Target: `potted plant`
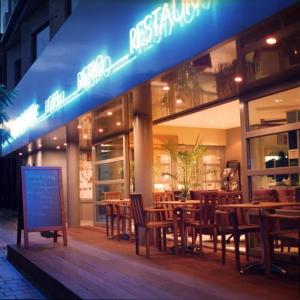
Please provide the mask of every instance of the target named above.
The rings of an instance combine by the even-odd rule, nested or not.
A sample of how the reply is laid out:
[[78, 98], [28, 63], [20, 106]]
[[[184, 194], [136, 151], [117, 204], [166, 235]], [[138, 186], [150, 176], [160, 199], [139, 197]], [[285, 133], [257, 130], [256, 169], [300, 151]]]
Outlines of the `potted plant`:
[[9, 91], [4, 85], [0, 85], [0, 151], [2, 151], [2, 145], [10, 139], [11, 137], [9, 129], [7, 127], [7, 123], [9, 120], [8, 114], [7, 114], [6, 110], [9, 105], [12, 104], [12, 101], [15, 96], [15, 95], [14, 91]]
[[192, 149], [190, 150], [181, 147], [173, 143], [169, 142], [164, 145], [164, 147], [169, 153], [176, 166], [174, 172], [168, 174], [176, 183], [181, 192], [182, 199], [189, 199], [190, 197], [189, 191], [194, 188], [199, 186], [199, 177], [202, 173], [201, 166], [202, 158], [206, 151], [206, 147], [200, 144], [200, 139], [198, 137]]

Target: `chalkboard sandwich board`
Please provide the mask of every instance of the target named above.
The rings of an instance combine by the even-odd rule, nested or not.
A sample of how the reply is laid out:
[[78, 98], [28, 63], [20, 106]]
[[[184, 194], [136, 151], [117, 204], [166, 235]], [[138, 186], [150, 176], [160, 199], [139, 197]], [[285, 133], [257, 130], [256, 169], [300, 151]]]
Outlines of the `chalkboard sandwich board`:
[[[62, 172], [60, 167], [22, 167], [21, 171], [22, 175], [23, 214], [24, 244], [25, 248], [29, 247], [28, 233], [33, 232], [54, 231], [54, 242], [57, 242], [57, 231], [62, 231], [63, 243], [67, 247], [67, 236], [63, 194], [62, 183]], [[20, 226], [18, 226], [18, 230], [20, 230]]]

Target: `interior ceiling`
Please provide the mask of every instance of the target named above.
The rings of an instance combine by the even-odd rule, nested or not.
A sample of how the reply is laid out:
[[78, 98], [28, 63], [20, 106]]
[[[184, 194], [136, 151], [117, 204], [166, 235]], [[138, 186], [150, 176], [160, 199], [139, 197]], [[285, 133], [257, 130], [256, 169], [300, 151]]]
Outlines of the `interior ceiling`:
[[235, 100], [221, 105], [197, 112], [162, 123], [159, 125], [168, 126], [185, 127], [204, 128], [227, 129], [238, 127], [240, 127], [240, 117], [239, 100]]

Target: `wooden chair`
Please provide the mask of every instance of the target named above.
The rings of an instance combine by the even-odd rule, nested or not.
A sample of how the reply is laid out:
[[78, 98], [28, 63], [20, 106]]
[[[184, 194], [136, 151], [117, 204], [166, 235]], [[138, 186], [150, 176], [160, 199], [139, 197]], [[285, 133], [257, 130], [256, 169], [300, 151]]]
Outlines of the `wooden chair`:
[[202, 234], [210, 235], [213, 239], [214, 247], [214, 251], [217, 252], [217, 235], [216, 228], [217, 230], [215, 219], [215, 209], [218, 204], [218, 192], [214, 191], [201, 191], [200, 195], [201, 199], [197, 194], [197, 200], [200, 200], [200, 204], [198, 208], [194, 209], [187, 208], [185, 215], [189, 212], [193, 214], [194, 212], [194, 217], [189, 219], [185, 217], [184, 224], [185, 229], [189, 228], [195, 229], [195, 238], [192, 234], [194, 244], [198, 233], [199, 235], [199, 241], [200, 251], [203, 252]]
[[[107, 237], [113, 237], [114, 235], [114, 222], [117, 217], [117, 214], [116, 207], [113, 206], [115, 205], [108, 204], [106, 206], [105, 204], [105, 208], [106, 228], [106, 233]], [[112, 192], [104, 192], [104, 200], [111, 200], [120, 199], [123, 197], [122, 196], [121, 192], [114, 191]], [[109, 236], [109, 226], [111, 230], [111, 234]]]
[[[166, 251], [166, 230], [169, 228], [173, 228], [173, 222], [157, 219], [157, 214], [158, 212], [160, 217], [160, 213], [168, 210], [160, 208], [145, 209], [143, 204], [142, 195], [137, 193], [135, 193], [130, 195], [130, 199], [132, 214], [134, 222], [135, 235], [136, 253], [139, 256], [139, 229], [144, 227], [145, 231], [146, 251], [146, 256], [149, 257], [150, 255], [150, 234], [151, 230], [155, 230], [160, 240], [161, 234], [161, 230], [163, 230], [163, 239], [164, 251]], [[152, 221], [148, 214], [154, 214], [154, 218]]]
[[264, 248], [264, 257], [266, 274], [270, 275], [271, 272], [272, 262], [274, 255], [274, 245], [276, 241], [280, 241], [283, 244], [299, 248], [298, 249], [298, 256], [300, 256], [300, 215], [285, 215], [276, 213], [272, 214], [267, 213], [263, 216]]
[[[253, 225], [247, 224], [244, 212], [245, 211], [241, 209], [237, 209], [233, 212], [222, 210], [216, 210], [217, 232], [218, 235], [221, 235], [222, 253], [222, 263], [225, 264], [226, 258], [226, 235], [231, 235], [234, 239], [235, 256], [236, 268], [240, 271], [240, 253], [239, 249], [240, 245], [240, 236], [245, 234], [245, 240], [246, 256], [247, 262], [249, 259], [249, 248], [248, 235], [253, 232], [259, 232], [260, 229], [258, 225]], [[233, 204], [242, 203], [243, 201], [242, 192], [219, 192], [219, 204]]]
[[165, 204], [161, 204], [162, 201], [166, 202], [170, 201], [174, 201], [174, 193], [171, 191], [167, 191], [163, 192], [154, 192], [152, 193], [153, 197], [153, 203], [154, 207], [167, 209], [166, 210], [164, 213], [166, 220], [171, 221], [173, 221], [173, 205], [164, 203]]

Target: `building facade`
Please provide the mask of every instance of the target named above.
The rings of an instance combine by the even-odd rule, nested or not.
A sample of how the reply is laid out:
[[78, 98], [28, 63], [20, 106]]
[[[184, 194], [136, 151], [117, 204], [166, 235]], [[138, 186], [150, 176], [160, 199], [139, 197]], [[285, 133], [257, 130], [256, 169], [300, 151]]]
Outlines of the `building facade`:
[[3, 60], [3, 83], [17, 92], [16, 99], [9, 112], [12, 120], [9, 125], [13, 139], [2, 147], [4, 156], [17, 158], [25, 165], [57, 165], [62, 167], [69, 225], [101, 224], [104, 212], [101, 203], [104, 191], [121, 191], [126, 198], [132, 190], [143, 193], [146, 204], [151, 205], [153, 190], [180, 190], [186, 188], [180, 161], [175, 159], [170, 149], [190, 153], [198, 142], [203, 145], [201, 157], [189, 175], [188, 189], [242, 189], [246, 201], [262, 196], [278, 200], [299, 201], [300, 91], [299, 81], [300, 61], [299, 24], [300, 8], [299, 1], [234, 1], [172, 1], [128, 3], [122, 1], [112, 4], [102, 1], [50, 1], [16, 1], [2, 36]]

